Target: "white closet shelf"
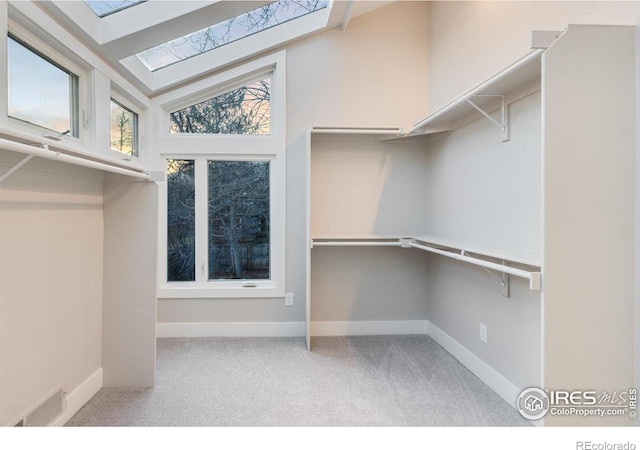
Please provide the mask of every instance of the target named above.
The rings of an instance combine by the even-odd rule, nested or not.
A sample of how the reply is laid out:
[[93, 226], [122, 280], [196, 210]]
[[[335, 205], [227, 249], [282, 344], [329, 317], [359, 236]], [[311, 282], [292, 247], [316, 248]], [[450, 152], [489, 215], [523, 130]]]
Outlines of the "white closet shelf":
[[[389, 139], [406, 139], [415, 140], [424, 135], [437, 135], [453, 130], [477, 118], [484, 116], [508, 134], [508, 116], [506, 112], [506, 105], [538, 90], [540, 85], [541, 73], [541, 58], [544, 48], [533, 51], [479, 85], [461, 95], [440, 109], [423, 119], [413, 126], [409, 132], [398, 137]], [[502, 109], [502, 116], [495, 118], [489, 115], [498, 109]], [[502, 139], [507, 140], [508, 136]]]
[[101, 162], [66, 154], [50, 148], [47, 144], [37, 144], [31, 145], [6, 139], [0, 138], [0, 149], [26, 154], [27, 156], [12, 167], [0, 177], [0, 182], [3, 181], [33, 158], [37, 157], [89, 168], [145, 180], [151, 180], [151, 176], [146, 173]]
[[[432, 238], [418, 237], [375, 238], [370, 237], [361, 239], [353, 238], [312, 238], [310, 245], [311, 249], [322, 246], [331, 247], [390, 247], [413, 248], [436, 254], [506, 274], [512, 275], [529, 280], [529, 286], [531, 290], [541, 290], [541, 279], [540, 264], [518, 258], [510, 258], [491, 252], [480, 251], [453, 245], [449, 242], [445, 243], [441, 240]], [[521, 264], [538, 269], [532, 271], [508, 266], [509, 263]], [[502, 263], [488, 261], [477, 256], [502, 260]]]
[[4, 126], [0, 124], [0, 138], [15, 142], [25, 143], [29, 145], [36, 145], [42, 147], [46, 145], [51, 149], [58, 151], [64, 152], [69, 155], [114, 165], [135, 171], [143, 172], [145, 169], [139, 163], [130, 160], [128, 155], [122, 153], [118, 159], [113, 156], [103, 155], [83, 149], [81, 145], [77, 143], [66, 142], [62, 140], [53, 133], [43, 135], [39, 137], [34, 134]]
[[402, 132], [401, 128], [385, 127], [364, 127], [360, 128], [354, 127], [311, 127], [311, 134], [331, 134], [336, 135], [336, 134], [359, 135], [370, 135], [399, 136]]
[[391, 246], [400, 247], [402, 242], [406, 240], [411, 240], [411, 238], [389, 237], [350, 237], [348, 238], [312, 238], [310, 245], [311, 248], [322, 246], [333, 247], [349, 247], [366, 246], [370, 247], [377, 246]]

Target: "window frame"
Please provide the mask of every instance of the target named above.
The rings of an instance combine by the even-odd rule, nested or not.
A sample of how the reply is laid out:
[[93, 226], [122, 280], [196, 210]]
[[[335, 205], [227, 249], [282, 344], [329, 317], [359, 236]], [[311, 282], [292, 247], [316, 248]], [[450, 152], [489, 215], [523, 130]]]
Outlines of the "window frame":
[[[153, 99], [152, 107], [155, 118], [152, 128], [155, 148], [159, 155], [158, 166], [166, 170], [166, 159], [196, 160], [195, 174], [196, 184], [196, 282], [167, 282], [167, 182], [159, 190], [158, 288], [157, 298], [283, 298], [285, 293], [285, 277], [286, 167], [286, 76], [286, 51], [280, 51], [244, 65], [210, 77]], [[208, 280], [208, 181], [207, 164], [208, 160], [233, 161], [270, 161], [270, 280], [250, 280], [256, 287], [243, 286], [244, 280]], [[257, 79], [271, 73], [271, 135], [169, 134], [169, 113], [194, 104]]]
[[[10, 31], [7, 33], [7, 43], [11, 40], [28, 51], [62, 72], [67, 74], [68, 78], [69, 92], [68, 104], [69, 122], [69, 136], [75, 138], [79, 138], [80, 133], [79, 94], [79, 76], [29, 44]], [[10, 115], [9, 111], [7, 111], [8, 120], [16, 122], [34, 128], [49, 132], [50, 134], [63, 136], [62, 132], [48, 128], [40, 124], [16, 117]], [[7, 53], [7, 70], [9, 70], [10, 64], [8, 52]], [[7, 99], [9, 97], [9, 93], [11, 86], [8, 79]]]
[[[170, 132], [171, 126], [170, 114], [181, 111], [188, 108], [199, 105], [203, 103], [236, 90], [242, 88], [269, 78], [272, 84], [273, 73], [270, 69], [269, 71], [256, 73], [254, 77], [244, 77], [235, 81], [231, 84], [227, 84], [214, 91], [208, 91], [200, 96], [202, 98], [186, 105], [175, 108], [169, 108], [167, 111], [166, 133], [171, 136], [213, 136], [231, 136], [235, 137], [246, 136], [271, 136], [271, 123], [269, 133], [225, 134], [223, 133], [182, 133], [178, 132], [174, 133]], [[273, 90], [270, 84], [269, 116], [271, 121], [271, 98]]]
[[[47, 144], [52, 148], [77, 156], [107, 163], [114, 163], [139, 171], [147, 171], [155, 168], [155, 160], [146, 150], [150, 124], [149, 113], [152, 101], [139, 88], [132, 84], [75, 37], [62, 25], [46, 12], [46, 5], [37, 5], [33, 2], [0, 2], [0, 31], [6, 38], [0, 40], [0, 60], [5, 65], [0, 70], [0, 89], [8, 90], [8, 74], [6, 61], [7, 51], [7, 36], [10, 32], [63, 67], [79, 76], [80, 139], [62, 135], [60, 141], [44, 137], [53, 133], [37, 126], [31, 126], [14, 119], [8, 120], [8, 101], [0, 101], [0, 132], [16, 140]], [[110, 151], [108, 127], [95, 125], [107, 123], [109, 119], [109, 96], [113, 88], [126, 97], [126, 105], [139, 110], [140, 160], [131, 161], [122, 157], [123, 153]], [[89, 13], [95, 16], [87, 7]], [[79, 6], [85, 6], [77, 2]]]
[[140, 160], [141, 135], [140, 130], [141, 115], [142, 115], [139, 109], [131, 106], [130, 102], [126, 101], [124, 97], [115, 91], [112, 90], [109, 102], [109, 110], [110, 112], [111, 102], [115, 103], [119, 106], [133, 114], [135, 119], [132, 125], [132, 139], [134, 144], [132, 148], [134, 153], [131, 155], [114, 148], [111, 145], [111, 113], [109, 113], [109, 150], [124, 159], [133, 160], [131, 159]]
[[[190, 32], [134, 54], [143, 65], [152, 73], [166, 68], [184, 61], [218, 49], [226, 45], [230, 45], [240, 40], [249, 38], [257, 34], [265, 32], [275, 27], [284, 25], [289, 22], [298, 20], [305, 16], [319, 12], [326, 8], [330, 10], [333, 5], [331, 0], [326, 0], [325, 4], [319, 8], [311, 11], [304, 12], [300, 15], [283, 18], [282, 22], [277, 21], [261, 29], [255, 30], [246, 30], [245, 34], [234, 36], [232, 40], [220, 44], [203, 50], [197, 50], [193, 49], [193, 53], [187, 56], [181, 57], [176, 56], [176, 60], [171, 62], [159, 65], [154, 64], [149, 65], [141, 55], [147, 52], [167, 47], [172, 47], [172, 44], [182, 41], [190, 41], [192, 36], [199, 34], [206, 34], [216, 27], [221, 28], [229, 27], [233, 22], [248, 14], [254, 13], [260, 10], [264, 13], [263, 8], [271, 8], [272, 3], [261, 5], [253, 9], [224, 19], [194, 31]], [[293, 7], [291, 13], [294, 14], [301, 8], [298, 3], [298, 7]], [[276, 0], [274, 3], [280, 3]]]
[[[195, 281], [167, 281], [167, 192], [168, 186], [166, 182], [161, 189], [160, 216], [160, 270], [158, 298], [211, 298], [216, 297], [231, 298], [284, 297], [284, 251], [278, 251], [278, 246], [284, 246], [284, 206], [280, 193], [283, 188], [278, 181], [283, 178], [284, 165], [282, 159], [276, 155], [239, 155], [229, 154], [191, 155], [163, 155], [164, 162], [170, 159], [194, 160], [195, 186]], [[209, 258], [208, 235], [209, 231], [208, 214], [208, 161], [257, 161], [270, 163], [270, 228], [269, 232], [270, 250], [270, 279], [222, 280], [209, 280]]]
[[[88, 75], [88, 69], [81, 66], [55, 49], [44, 40], [15, 21], [10, 19], [6, 27], [2, 31], [4, 35], [4, 48], [5, 64], [3, 76], [3, 85], [8, 98], [2, 105], [0, 123], [10, 134], [13, 129], [18, 133], [24, 133], [40, 137], [54, 136], [60, 141], [77, 146], [84, 146], [90, 139], [91, 133], [87, 126], [88, 122], [87, 113], [89, 109], [87, 102], [89, 96], [85, 94], [91, 87]], [[10, 37], [25, 48], [71, 76], [76, 77], [75, 90], [72, 94], [75, 98], [75, 109], [70, 104], [71, 121], [70, 126], [77, 131], [77, 137], [70, 133], [66, 135], [60, 135], [55, 131], [40, 125], [23, 120], [9, 115], [8, 104], [9, 81], [8, 76], [9, 67], [8, 52], [8, 43]]]

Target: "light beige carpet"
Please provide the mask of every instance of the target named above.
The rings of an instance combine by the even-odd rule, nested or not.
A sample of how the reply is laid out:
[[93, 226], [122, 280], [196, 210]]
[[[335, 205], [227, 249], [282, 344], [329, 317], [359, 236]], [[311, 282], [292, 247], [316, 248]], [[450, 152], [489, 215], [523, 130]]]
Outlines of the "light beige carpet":
[[67, 426], [525, 426], [530, 425], [517, 412], [429, 337], [421, 336], [318, 337], [313, 339], [313, 352], [306, 352], [303, 338], [158, 338], [157, 365], [157, 383], [155, 389], [122, 389], [104, 388], [68, 422]]

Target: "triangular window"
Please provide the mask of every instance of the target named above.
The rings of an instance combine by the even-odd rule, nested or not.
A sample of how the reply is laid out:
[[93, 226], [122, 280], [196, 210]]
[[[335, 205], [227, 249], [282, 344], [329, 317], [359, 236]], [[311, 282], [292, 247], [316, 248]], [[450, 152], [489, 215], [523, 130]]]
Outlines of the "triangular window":
[[233, 134], [256, 135], [270, 134], [270, 128], [271, 112], [270, 108], [271, 90], [271, 77], [269, 76], [244, 86], [227, 92], [199, 103], [170, 113], [170, 126], [169, 133], [174, 134], [184, 133], [191, 134]]

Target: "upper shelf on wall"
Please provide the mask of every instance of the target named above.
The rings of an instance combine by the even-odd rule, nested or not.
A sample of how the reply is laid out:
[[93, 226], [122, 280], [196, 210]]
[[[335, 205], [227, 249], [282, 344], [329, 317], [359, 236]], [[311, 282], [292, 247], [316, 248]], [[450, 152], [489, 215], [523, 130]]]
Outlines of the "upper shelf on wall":
[[329, 135], [367, 135], [381, 137], [390, 137], [388, 136], [398, 137], [401, 133], [401, 128], [385, 127], [364, 127], [360, 128], [354, 127], [311, 127], [310, 132], [315, 135], [320, 135], [324, 134]]
[[502, 141], [508, 140], [508, 116], [506, 106], [540, 89], [541, 81], [541, 59], [544, 49], [538, 49], [533, 51], [477, 86], [461, 95], [440, 109], [423, 119], [413, 126], [409, 132], [392, 138], [389, 140], [404, 139], [413, 140], [448, 132], [479, 118], [484, 116], [493, 123], [502, 134]]

